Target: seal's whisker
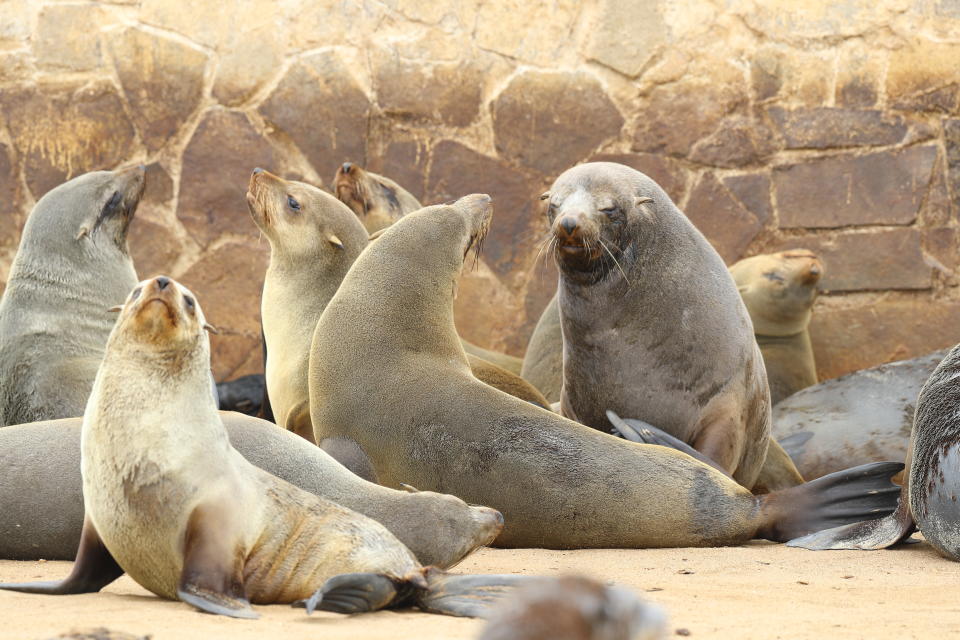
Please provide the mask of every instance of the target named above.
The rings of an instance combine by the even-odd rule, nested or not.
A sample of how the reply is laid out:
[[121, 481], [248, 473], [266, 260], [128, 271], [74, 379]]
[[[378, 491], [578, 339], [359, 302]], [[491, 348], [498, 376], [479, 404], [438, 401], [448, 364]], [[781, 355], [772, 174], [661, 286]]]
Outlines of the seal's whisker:
[[629, 286], [627, 287], [632, 286], [632, 282], [630, 281], [622, 267], [613, 254], [607, 246], [602, 240], [598, 238], [597, 240], [602, 248], [604, 249], [611, 258], [625, 280]]

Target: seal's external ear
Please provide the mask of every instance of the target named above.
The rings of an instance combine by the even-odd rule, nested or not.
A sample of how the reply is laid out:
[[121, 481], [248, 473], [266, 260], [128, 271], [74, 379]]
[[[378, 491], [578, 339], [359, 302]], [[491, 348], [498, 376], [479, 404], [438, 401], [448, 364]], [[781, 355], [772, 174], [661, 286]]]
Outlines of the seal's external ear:
[[378, 238], [386, 231], [388, 227], [381, 229], [369, 235], [368, 241], [372, 241]]
[[89, 235], [89, 230], [85, 227], [81, 227], [75, 239], [78, 240], [82, 239], [84, 237]]
[[543, 201], [548, 199], [550, 196], [550, 192], [548, 191], [540, 195], [539, 200]]
[[119, 312], [123, 310], [123, 305], [119, 305], [112, 307], [107, 310], [108, 312], [113, 313]]
[[342, 242], [336, 235], [331, 233], [328, 237], [328, 240], [330, 243], [338, 248], [343, 249], [344, 247]]
[[742, 285], [738, 286], [738, 292], [742, 295], [749, 291], [751, 287], [750, 286], [749, 284], [745, 284], [747, 285]]
[[639, 206], [643, 204], [653, 202], [653, 199], [649, 197], [645, 197], [641, 196], [636, 198], [635, 203], [636, 206]]
[[410, 493], [417, 493], [420, 491], [419, 490], [412, 486], [408, 484], [400, 482], [399, 484], [402, 489]]
[[209, 332], [213, 334], [219, 335], [219, 331], [212, 325], [208, 323], [204, 323], [203, 328]]

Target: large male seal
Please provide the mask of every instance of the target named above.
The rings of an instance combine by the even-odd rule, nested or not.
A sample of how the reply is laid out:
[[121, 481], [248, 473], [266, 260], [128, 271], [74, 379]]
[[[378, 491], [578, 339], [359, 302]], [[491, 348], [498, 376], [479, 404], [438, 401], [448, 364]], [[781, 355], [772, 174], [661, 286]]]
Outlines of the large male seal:
[[773, 434], [782, 444], [805, 478], [812, 479], [848, 466], [883, 460], [897, 460], [906, 458], [918, 394], [925, 383], [950, 350], [942, 350], [916, 358], [885, 364], [855, 372], [803, 389], [775, 405], [773, 411]]
[[753, 487], [764, 463], [768, 447], [770, 424], [769, 392], [762, 357], [755, 340], [749, 315], [720, 256], [656, 183], [630, 167], [613, 163], [588, 163], [572, 168], [560, 175], [545, 196], [560, 277], [558, 297], [564, 346], [561, 409], [564, 415], [596, 429], [609, 430], [606, 410], [650, 423], [689, 444], [718, 463], [745, 487]]
[[884, 518], [823, 531], [792, 541], [790, 545], [811, 549], [878, 549], [891, 546], [909, 537], [917, 527], [926, 539], [943, 555], [960, 561], [960, 472], [960, 412], [960, 386], [956, 383], [960, 375], [960, 345], [953, 348], [936, 368], [920, 392], [912, 431], [903, 484], [897, 510]]
[[[421, 564], [447, 568], [457, 563], [476, 548], [490, 541], [499, 530], [503, 517], [494, 510], [479, 506], [470, 506], [453, 496], [424, 491], [410, 493], [364, 481], [317, 447], [271, 423], [236, 413], [220, 412], [232, 446], [256, 466], [304, 490], [379, 521], [413, 552]], [[58, 559], [67, 560], [75, 557], [84, 517], [80, 460], [81, 417], [0, 428], [0, 558], [17, 560]]]
[[[400, 218], [423, 207], [418, 199], [392, 179], [366, 170], [355, 163], [345, 162], [337, 171], [334, 178], [335, 192], [338, 198], [354, 212], [371, 234], [381, 231]], [[462, 340], [465, 349], [469, 355], [485, 360], [517, 376], [521, 375], [522, 360], [514, 356], [475, 345], [466, 340]], [[523, 384], [515, 380], [510, 383], [518, 389]], [[523, 393], [529, 396], [531, 391], [525, 388]]]
[[783, 541], [823, 527], [829, 522], [863, 520], [875, 509], [890, 508], [897, 491], [885, 478], [903, 467], [899, 464], [883, 464], [846, 472], [764, 496], [755, 496], [723, 474], [679, 452], [662, 447], [635, 444], [592, 429], [526, 403], [477, 381], [471, 373], [453, 321], [453, 286], [469, 249], [482, 238], [491, 216], [490, 198], [473, 194], [449, 206], [430, 206], [399, 220], [361, 254], [316, 325], [310, 361], [311, 415], [318, 440], [334, 436], [351, 441], [382, 484], [393, 486], [402, 481], [423, 489], [446, 491], [471, 502], [493, 506], [504, 514], [506, 526], [497, 543], [504, 546], [557, 548], [693, 546], [735, 544], [756, 536]]
[[818, 383], [812, 345], [808, 329], [814, 303], [818, 294], [817, 285], [823, 272], [823, 265], [817, 256], [808, 250], [798, 249], [745, 258], [729, 268], [751, 318], [756, 338], [763, 356], [773, 404], [802, 389]]
[[107, 309], [121, 303], [138, 281], [127, 247], [127, 231], [144, 189], [144, 166], [118, 171], [101, 171], [84, 174], [51, 190], [38, 201], [27, 221], [0, 305], [0, 426], [82, 415], [114, 319]]
[[[259, 168], [252, 173], [247, 194], [248, 207], [254, 221], [271, 243], [271, 258], [264, 282], [261, 313], [266, 350], [266, 381], [270, 403], [277, 424], [313, 442], [314, 435], [310, 420], [310, 401], [307, 374], [310, 346], [317, 320], [356, 258], [368, 244], [368, 235], [354, 214], [334, 197], [308, 184], [285, 180]], [[480, 359], [470, 362], [476, 376], [491, 385], [541, 406], [549, 404], [536, 389], [518, 377]], [[319, 444], [332, 452], [340, 443], [333, 441]]]
[[6, 585], [0, 587], [31, 592], [59, 594], [97, 591], [125, 572], [146, 589], [162, 597], [182, 600], [204, 611], [236, 617], [257, 617], [249, 603], [288, 603], [309, 598], [306, 607], [350, 613], [406, 604], [453, 615], [476, 614], [471, 595], [485, 596], [485, 586], [500, 587], [514, 581], [515, 576], [457, 577], [420, 566], [409, 550], [380, 523], [292, 485], [252, 465], [233, 448], [209, 393], [209, 344], [204, 316], [192, 293], [162, 275], [139, 284], [129, 296], [110, 338], [82, 421], [81, 452], [85, 518], [77, 559], [72, 574], [61, 582]]

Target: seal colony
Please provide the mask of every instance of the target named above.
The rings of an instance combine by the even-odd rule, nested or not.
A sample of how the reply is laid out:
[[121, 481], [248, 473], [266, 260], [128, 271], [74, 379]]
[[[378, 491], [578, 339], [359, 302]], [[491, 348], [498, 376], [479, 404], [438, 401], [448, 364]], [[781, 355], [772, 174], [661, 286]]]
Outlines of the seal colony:
[[[51, 594], [95, 592], [125, 573], [156, 595], [185, 602], [207, 612], [242, 618], [258, 617], [249, 604], [290, 603], [305, 600], [307, 608], [351, 613], [414, 603], [426, 610], [453, 615], [477, 615], [477, 600], [519, 580], [516, 576], [478, 576], [468, 580], [419, 565], [411, 552], [380, 523], [280, 480], [249, 463], [233, 448], [208, 391], [209, 354], [208, 325], [193, 294], [174, 281], [162, 276], [141, 282], [129, 296], [110, 338], [82, 421], [81, 460], [85, 506], [83, 531], [73, 572], [63, 582], [3, 584], [0, 588]], [[189, 429], [177, 418], [190, 415]]]
[[[453, 284], [471, 247], [480, 243], [492, 213], [489, 196], [472, 194], [451, 205], [427, 207], [396, 222], [360, 256], [317, 323], [310, 362], [311, 413], [317, 441], [331, 436], [352, 440], [380, 484], [407, 483], [420, 488], [452, 493], [467, 501], [492, 506], [503, 513], [506, 525], [496, 542], [500, 546], [562, 548], [733, 545], [757, 536], [782, 541], [819, 529], [833, 519], [861, 520], [875, 509], [889, 510], [897, 489], [885, 479], [902, 468], [900, 464], [883, 464], [846, 472], [794, 488], [757, 497], [716, 470], [674, 450], [627, 442], [525, 403], [479, 382], [471, 375], [453, 323]], [[839, 503], [823, 499], [834, 490], [844, 494]], [[379, 390], [375, 397], [363, 391], [376, 381]]]

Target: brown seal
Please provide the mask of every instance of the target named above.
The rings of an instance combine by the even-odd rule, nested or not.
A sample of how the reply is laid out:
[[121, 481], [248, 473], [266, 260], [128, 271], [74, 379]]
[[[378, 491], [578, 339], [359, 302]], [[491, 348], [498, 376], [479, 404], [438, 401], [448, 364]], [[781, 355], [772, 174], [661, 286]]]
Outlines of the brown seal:
[[867, 522], [852, 524], [820, 532], [792, 541], [789, 545], [811, 549], [879, 549], [888, 547], [906, 539], [918, 528], [926, 540], [943, 555], [954, 560], [960, 560], [960, 464], [960, 418], [956, 409], [960, 404], [960, 389], [957, 384], [960, 373], [960, 344], [951, 350], [937, 367], [920, 391], [906, 461], [905, 477], [897, 510], [891, 515]]
[[813, 306], [818, 294], [817, 285], [824, 271], [823, 264], [816, 254], [804, 249], [798, 249], [755, 256], [741, 260], [729, 268], [750, 316], [756, 338], [763, 356], [773, 405], [801, 389], [818, 383], [812, 345], [808, 331]]
[[52, 594], [95, 592], [126, 572], [141, 586], [162, 597], [182, 600], [204, 611], [236, 617], [258, 617], [249, 605], [306, 601], [308, 612], [315, 608], [350, 613], [408, 604], [450, 615], [477, 615], [477, 600], [516, 581], [517, 576], [451, 577], [439, 570], [421, 567], [408, 549], [380, 523], [292, 485], [252, 465], [234, 449], [208, 391], [210, 355], [204, 315], [191, 291], [162, 276], [140, 283], [129, 296], [110, 338], [83, 418], [81, 450], [85, 521], [77, 558], [72, 574], [61, 582], [5, 585], [1, 588]]
[[[411, 193], [389, 178], [366, 170], [355, 163], [345, 162], [337, 171], [334, 178], [335, 192], [340, 200], [351, 208], [371, 234], [377, 234], [391, 224], [405, 215], [422, 208], [421, 204]], [[521, 375], [522, 360], [514, 356], [478, 346], [462, 339], [464, 347], [468, 354], [487, 361], [517, 376]], [[517, 388], [525, 385], [515, 380], [511, 380], [510, 384]], [[525, 399], [531, 398], [531, 389], [524, 388]], [[549, 403], [538, 402], [541, 406], [548, 407]]]
[[595, 580], [581, 576], [566, 576], [559, 578], [541, 578], [516, 590], [515, 594], [492, 610], [488, 622], [478, 640], [657, 640], [666, 636], [666, 616], [660, 607], [644, 603], [631, 591], [623, 587], [605, 585]]
[[38, 201], [27, 221], [0, 305], [0, 426], [82, 415], [114, 319], [107, 309], [121, 303], [138, 280], [127, 248], [127, 232], [144, 189], [144, 166], [117, 171], [101, 171], [84, 174], [51, 190]]
[[635, 444], [584, 426], [500, 392], [478, 381], [471, 373], [453, 321], [453, 289], [468, 250], [484, 235], [492, 213], [489, 197], [474, 194], [447, 205], [428, 207], [399, 220], [361, 254], [317, 323], [310, 360], [311, 415], [318, 440], [335, 437], [353, 442], [364, 463], [388, 487], [403, 482], [425, 489], [449, 492], [471, 503], [490, 505], [503, 513], [507, 525], [496, 543], [503, 546], [554, 548], [700, 546], [736, 544], [757, 536], [781, 541], [825, 527], [830, 522], [863, 520], [875, 509], [892, 509], [897, 489], [885, 479], [903, 465], [881, 464], [822, 478], [816, 482], [757, 497], [721, 473], [680, 452], [663, 447]]

